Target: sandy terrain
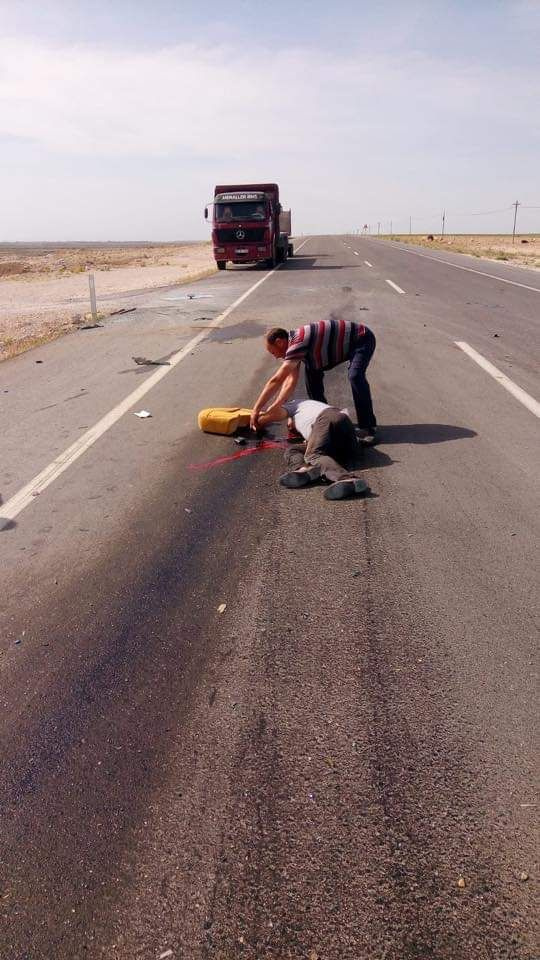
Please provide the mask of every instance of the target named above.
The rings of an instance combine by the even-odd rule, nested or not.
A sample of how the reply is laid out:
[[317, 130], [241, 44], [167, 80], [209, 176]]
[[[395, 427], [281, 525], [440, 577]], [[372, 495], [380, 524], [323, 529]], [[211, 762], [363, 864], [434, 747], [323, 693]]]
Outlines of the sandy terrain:
[[540, 237], [533, 235], [523, 235], [517, 236], [513, 245], [511, 235], [453, 235], [441, 237], [435, 234], [430, 241], [426, 235], [401, 235], [393, 234], [391, 238], [402, 242], [425, 246], [435, 249], [467, 254], [486, 259], [510, 262], [514, 265], [535, 269], [540, 269]]
[[94, 273], [99, 315], [104, 317], [125, 304], [125, 296], [130, 293], [193, 280], [216, 271], [210, 243], [177, 243], [173, 244], [69, 244], [15, 245], [0, 244], [0, 360], [38, 343], [74, 329], [84, 322], [90, 308], [89, 298], [88, 272]]

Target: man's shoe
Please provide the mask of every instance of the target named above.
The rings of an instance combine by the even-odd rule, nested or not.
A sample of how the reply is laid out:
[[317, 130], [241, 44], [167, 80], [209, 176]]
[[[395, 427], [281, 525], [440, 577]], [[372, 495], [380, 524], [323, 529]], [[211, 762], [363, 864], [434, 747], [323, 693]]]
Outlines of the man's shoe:
[[349, 479], [344, 479], [333, 483], [327, 487], [324, 493], [324, 498], [328, 500], [338, 500], [347, 498], [352, 496], [366, 494], [370, 492], [370, 487], [362, 479], [354, 477]]
[[317, 466], [306, 468], [302, 468], [286, 473], [279, 478], [279, 483], [283, 486], [289, 489], [296, 489], [307, 486], [320, 478], [320, 468]]
[[379, 434], [376, 428], [370, 429], [360, 428], [356, 428], [356, 432], [357, 440], [364, 446], [373, 446], [379, 442]]

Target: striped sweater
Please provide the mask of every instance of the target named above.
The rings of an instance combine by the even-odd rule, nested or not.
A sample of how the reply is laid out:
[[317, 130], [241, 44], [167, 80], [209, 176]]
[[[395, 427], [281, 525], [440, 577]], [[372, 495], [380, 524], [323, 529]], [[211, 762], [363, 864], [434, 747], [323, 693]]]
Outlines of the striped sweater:
[[365, 335], [367, 328], [363, 325], [341, 319], [329, 319], [305, 325], [295, 330], [290, 332], [287, 352], [284, 360], [300, 360], [312, 369], [323, 370], [328, 370], [346, 360], [350, 359], [359, 338]]

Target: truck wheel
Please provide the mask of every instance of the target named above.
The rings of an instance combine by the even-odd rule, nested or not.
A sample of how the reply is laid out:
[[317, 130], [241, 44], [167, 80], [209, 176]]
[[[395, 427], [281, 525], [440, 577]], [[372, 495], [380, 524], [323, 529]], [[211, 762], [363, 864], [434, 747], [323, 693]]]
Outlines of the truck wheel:
[[217, 266], [218, 270], [225, 270], [226, 268], [226, 261], [217, 261]]
[[293, 243], [292, 245], [292, 243], [288, 245], [288, 255], [289, 257], [293, 257], [294, 253]]
[[276, 266], [277, 260], [274, 254], [274, 256], [266, 260], [266, 264], [269, 268], [273, 269]]

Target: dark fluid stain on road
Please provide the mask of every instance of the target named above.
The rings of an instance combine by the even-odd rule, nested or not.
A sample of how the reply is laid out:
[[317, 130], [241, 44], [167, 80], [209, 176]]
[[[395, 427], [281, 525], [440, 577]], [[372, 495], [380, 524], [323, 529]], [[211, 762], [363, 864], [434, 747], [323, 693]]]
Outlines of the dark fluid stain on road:
[[249, 339], [259, 337], [263, 337], [269, 327], [269, 324], [264, 325], [251, 321], [246, 321], [226, 327], [216, 327], [208, 337], [207, 342], [220, 342], [243, 339]]
[[224, 455], [213, 460], [196, 464], [190, 464], [188, 469], [194, 471], [205, 470], [244, 458], [257, 453], [275, 449], [281, 449], [288, 444], [288, 440], [264, 440], [256, 443], [252, 446], [228, 455]]
[[88, 395], [87, 391], [83, 388], [83, 389], [79, 394], [71, 396], [65, 398], [63, 402], [67, 402], [73, 400], [79, 399]]
[[[224, 584], [230, 556], [226, 532], [231, 521], [239, 532], [245, 553], [253, 534], [235, 505], [216, 515], [213, 491], [200, 484], [196, 516], [186, 525], [183, 507], [168, 517], [165, 532], [145, 509], [140, 516], [140, 529], [130, 528], [127, 540], [105, 551], [87, 578], [63, 583], [63, 596], [36, 612], [34, 627], [53, 644], [62, 660], [61, 674], [54, 665], [47, 683], [47, 708], [43, 716], [35, 699], [4, 758], [5, 771], [0, 788], [0, 809], [12, 828], [2, 836], [2, 873], [7, 869], [10, 884], [18, 889], [18, 910], [11, 913], [2, 939], [25, 954], [29, 942], [36, 960], [77, 956], [86, 948], [92, 954], [97, 929], [115, 921], [109, 908], [130, 881], [119, 865], [130, 844], [130, 829], [148, 815], [147, 798], [160, 784], [164, 772], [156, 759], [167, 755], [169, 739], [175, 736], [190, 705], [194, 688], [220, 630], [214, 623], [209, 629], [197, 605], [192, 603], [192, 589], [203, 581], [207, 609], [214, 609], [212, 582]], [[221, 502], [236, 504], [237, 478], [220, 477]], [[177, 487], [178, 463], [163, 490], [164, 503]], [[125, 566], [129, 557], [138, 557], [130, 574]], [[32, 918], [36, 911], [48, 921], [37, 925]], [[207, 555], [208, 537], [213, 543], [211, 559]], [[78, 925], [72, 927], [72, 911], [77, 913]]]

